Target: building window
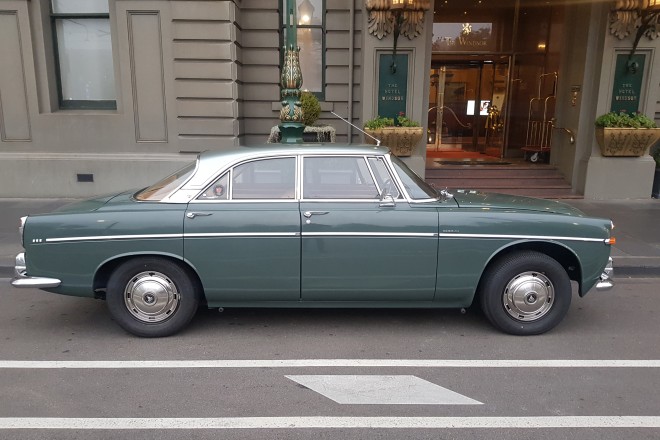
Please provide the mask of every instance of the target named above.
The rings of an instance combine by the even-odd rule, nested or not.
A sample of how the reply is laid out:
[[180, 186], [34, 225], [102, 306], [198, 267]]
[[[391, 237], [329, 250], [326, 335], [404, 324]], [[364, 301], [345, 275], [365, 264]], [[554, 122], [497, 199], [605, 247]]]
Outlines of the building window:
[[[300, 62], [303, 78], [302, 90], [313, 92], [319, 99], [324, 100], [325, 66], [325, 0], [295, 0], [297, 18], [297, 41], [300, 48]], [[284, 38], [285, 14], [282, 18], [281, 46], [284, 46]], [[293, 2], [294, 0], [282, 0], [282, 11], [286, 11], [286, 5], [289, 1]], [[280, 58], [283, 59], [283, 53]]]
[[51, 0], [51, 15], [60, 108], [65, 109], [116, 109], [116, 98], [108, 0]]

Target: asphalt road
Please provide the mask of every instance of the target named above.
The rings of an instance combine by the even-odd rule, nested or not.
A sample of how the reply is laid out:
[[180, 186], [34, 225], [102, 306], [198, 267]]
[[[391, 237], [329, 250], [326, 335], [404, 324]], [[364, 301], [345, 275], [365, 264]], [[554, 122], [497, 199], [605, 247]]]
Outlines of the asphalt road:
[[[548, 334], [532, 337], [513, 337], [496, 332], [476, 310], [463, 315], [456, 310], [295, 310], [229, 309], [223, 312], [201, 310], [190, 327], [178, 336], [161, 339], [140, 339], [126, 333], [112, 322], [102, 301], [64, 297], [34, 290], [16, 290], [0, 280], [0, 439], [178, 439], [185, 438], [278, 439], [483, 439], [656, 439], [660, 437], [660, 306], [657, 279], [626, 279], [608, 293], [593, 292], [581, 300], [576, 296], [565, 322]], [[430, 392], [437, 388], [436, 403], [391, 403], [384, 395], [391, 391], [391, 381], [412, 377]], [[330, 395], [331, 384], [315, 387], [303, 381], [324, 378], [383, 380], [362, 391], [353, 382], [344, 398], [374, 398], [368, 404], [342, 403]], [[447, 389], [476, 403], [470, 404], [446, 403]], [[418, 397], [424, 390], [407, 393]]]

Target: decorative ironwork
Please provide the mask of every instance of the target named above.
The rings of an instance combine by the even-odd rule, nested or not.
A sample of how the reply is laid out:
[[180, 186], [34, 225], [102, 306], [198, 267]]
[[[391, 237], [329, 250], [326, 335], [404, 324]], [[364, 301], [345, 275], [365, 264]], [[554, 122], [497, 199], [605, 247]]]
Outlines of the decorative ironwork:
[[652, 40], [660, 36], [660, 14], [658, 10], [660, 4], [655, 0], [616, 0], [610, 15], [610, 33], [619, 39], [624, 39], [631, 35], [635, 35], [637, 44], [643, 35]]
[[282, 68], [280, 81], [281, 91], [281, 100], [282, 108], [280, 111], [280, 123], [279, 128], [282, 134], [281, 139], [281, 143], [302, 143], [302, 136], [304, 128], [302, 105], [300, 99], [303, 80], [299, 57], [300, 48], [297, 44], [296, 8], [291, 4], [296, 2], [292, 0], [286, 0], [286, 43], [283, 48], [284, 52], [284, 62]]
[[408, 0], [405, 9], [396, 13], [392, 11], [392, 0], [367, 0], [365, 7], [368, 12], [368, 32], [379, 39], [382, 39], [391, 33], [395, 31], [396, 22], [400, 19], [400, 33], [411, 40], [421, 34], [423, 30], [424, 15], [430, 8], [430, 0]]

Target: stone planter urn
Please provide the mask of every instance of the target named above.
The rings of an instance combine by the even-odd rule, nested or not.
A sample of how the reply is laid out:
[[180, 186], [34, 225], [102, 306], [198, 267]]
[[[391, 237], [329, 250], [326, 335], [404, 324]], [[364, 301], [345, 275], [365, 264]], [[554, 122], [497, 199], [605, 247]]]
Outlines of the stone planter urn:
[[660, 139], [660, 128], [622, 128], [596, 127], [596, 139], [600, 147], [601, 154], [606, 157], [639, 157], [647, 154], [649, 149], [654, 143]]
[[[381, 141], [381, 145], [389, 147], [395, 156], [411, 156], [413, 150], [417, 144], [423, 137], [423, 127], [401, 127], [395, 126], [393, 127], [386, 127], [375, 129], [364, 129], [367, 133]], [[366, 136], [365, 141], [370, 144], [377, 144], [372, 138]]]

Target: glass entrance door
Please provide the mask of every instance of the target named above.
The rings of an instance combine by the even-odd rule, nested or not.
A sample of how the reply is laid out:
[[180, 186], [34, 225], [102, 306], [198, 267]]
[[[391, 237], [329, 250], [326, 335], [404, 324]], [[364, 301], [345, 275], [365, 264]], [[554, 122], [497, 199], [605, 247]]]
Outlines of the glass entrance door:
[[478, 63], [439, 64], [431, 70], [431, 87], [429, 99], [428, 123], [429, 131], [427, 146], [429, 151], [447, 151], [464, 152], [466, 157], [484, 155], [500, 158], [502, 154], [504, 134], [504, 114], [508, 73], [508, 63], [497, 63], [489, 61], [482, 61]]

